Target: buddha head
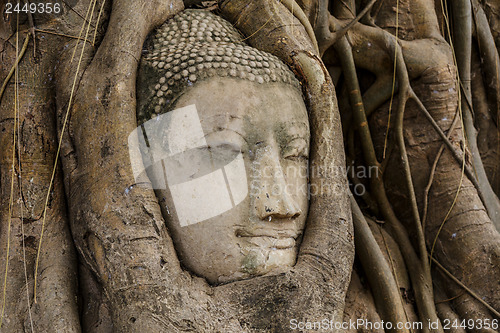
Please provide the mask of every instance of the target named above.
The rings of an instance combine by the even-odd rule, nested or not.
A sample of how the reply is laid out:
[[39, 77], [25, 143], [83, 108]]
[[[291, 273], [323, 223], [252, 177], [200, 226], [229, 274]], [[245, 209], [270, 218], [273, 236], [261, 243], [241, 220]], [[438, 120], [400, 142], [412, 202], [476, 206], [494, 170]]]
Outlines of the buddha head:
[[261, 275], [282, 273], [294, 265], [308, 210], [308, 160], [310, 133], [307, 113], [299, 83], [292, 72], [276, 57], [246, 45], [241, 35], [225, 20], [207, 11], [197, 10], [185, 10], [165, 23], [148, 40], [140, 66], [137, 87], [139, 144], [145, 170], [154, 188], [181, 264], [188, 270], [214, 284], [225, 283]]

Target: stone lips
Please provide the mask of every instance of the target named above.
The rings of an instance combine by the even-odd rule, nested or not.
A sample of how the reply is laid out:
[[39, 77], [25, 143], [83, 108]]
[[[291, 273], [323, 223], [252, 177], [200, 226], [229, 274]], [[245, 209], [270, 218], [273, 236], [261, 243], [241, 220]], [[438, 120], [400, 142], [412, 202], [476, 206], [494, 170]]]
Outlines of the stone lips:
[[150, 48], [143, 54], [138, 83], [138, 94], [145, 94], [147, 98], [137, 98], [148, 102], [138, 106], [138, 121], [142, 123], [169, 110], [169, 106], [184, 89], [192, 85], [197, 81], [214, 76], [224, 76], [245, 79], [259, 84], [275, 82], [290, 84], [300, 89], [300, 84], [288, 67], [276, 57], [268, 53], [260, 51], [245, 44], [243, 37], [229, 22], [206, 10], [188, 9], [178, 14], [157, 29], [148, 41]]

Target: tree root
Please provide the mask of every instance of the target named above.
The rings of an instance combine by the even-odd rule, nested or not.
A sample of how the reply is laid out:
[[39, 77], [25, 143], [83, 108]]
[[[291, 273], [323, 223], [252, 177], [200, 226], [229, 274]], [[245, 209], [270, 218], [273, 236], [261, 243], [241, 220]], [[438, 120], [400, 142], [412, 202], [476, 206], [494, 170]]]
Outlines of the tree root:
[[489, 310], [499, 319], [500, 319], [500, 312], [496, 310], [490, 305], [486, 302], [478, 295], [459, 280], [443, 266], [435, 259], [430, 256], [429, 255], [430, 260], [435, 263], [438, 268], [456, 283], [462, 288], [468, 292], [472, 297], [482, 304]]
[[15, 61], [11, 69], [7, 75], [0, 89], [0, 103], [8, 83], [12, 77], [19, 63], [23, 57], [25, 53], [29, 43], [30, 35], [28, 34], [25, 39], [23, 46], [20, 51], [19, 55]]
[[[384, 321], [388, 321], [394, 324], [409, 321], [405, 312], [399, 289], [391, 270], [380, 249], [360, 209], [355, 200], [351, 194], [351, 204], [352, 208], [355, 233], [355, 241], [357, 253], [366, 272], [370, 272], [367, 277], [371, 287], [379, 313]], [[395, 330], [395, 332], [408, 332], [402, 328], [401, 330]]]
[[[395, 236], [412, 276], [412, 282], [417, 298], [417, 305], [422, 322], [426, 322], [428, 318], [433, 321], [438, 320], [433, 300], [432, 289], [432, 282], [429, 270], [425, 269], [426, 258], [419, 259], [411, 246], [409, 246], [410, 242], [406, 231], [397, 218], [386, 196], [383, 182], [377, 172], [377, 176], [371, 178], [371, 185], [382, 212]], [[356, 75], [354, 62], [351, 47], [344, 36], [335, 46], [340, 58], [346, 79], [347, 88], [350, 92], [351, 105], [361, 138], [365, 159], [370, 166], [375, 167], [379, 167], [379, 163], [377, 160], [370, 133]], [[437, 332], [443, 331], [438, 328]]]
[[466, 138], [472, 157], [472, 162], [484, 204], [487, 210], [489, 215], [498, 231], [500, 231], [500, 201], [493, 190], [486, 174], [479, 150], [477, 146], [477, 132], [474, 125], [473, 115], [473, 111], [470, 104], [472, 100], [471, 85], [471, 58], [472, 36], [472, 17], [471, 4], [470, 0], [459, 0], [451, 2], [455, 21], [454, 26], [454, 49], [456, 53], [456, 59], [460, 80], [463, 87], [464, 93], [461, 104], [463, 112], [464, 126], [466, 134]]

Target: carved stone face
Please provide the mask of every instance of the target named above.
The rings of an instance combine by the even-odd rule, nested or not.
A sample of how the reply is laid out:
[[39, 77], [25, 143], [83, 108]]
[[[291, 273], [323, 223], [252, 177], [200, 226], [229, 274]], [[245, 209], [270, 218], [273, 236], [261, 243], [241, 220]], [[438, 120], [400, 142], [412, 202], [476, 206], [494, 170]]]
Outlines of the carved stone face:
[[[306, 108], [299, 91], [291, 86], [279, 83], [261, 84], [234, 78], [213, 77], [188, 88], [175, 104], [174, 111], [184, 107], [196, 108], [204, 139], [207, 144], [199, 146], [189, 154], [172, 160], [165, 167], [185, 180], [191, 180], [190, 191], [180, 190], [169, 182], [167, 190], [156, 190], [162, 207], [168, 212], [167, 226], [172, 235], [182, 265], [189, 270], [215, 284], [248, 278], [256, 275], [273, 274], [285, 271], [295, 264], [298, 245], [304, 226], [308, 209], [307, 172], [310, 132]], [[194, 196], [202, 196], [203, 204], [195, 204]], [[220, 184], [215, 179], [219, 174], [224, 190], [220, 191]]]

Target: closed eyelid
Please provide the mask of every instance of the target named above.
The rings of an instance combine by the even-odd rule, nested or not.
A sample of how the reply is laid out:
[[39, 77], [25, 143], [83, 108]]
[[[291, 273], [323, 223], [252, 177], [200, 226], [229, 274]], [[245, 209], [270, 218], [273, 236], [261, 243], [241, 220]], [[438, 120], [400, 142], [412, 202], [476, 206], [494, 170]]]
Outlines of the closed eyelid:
[[216, 143], [212, 143], [205, 146], [198, 147], [197, 149], [201, 151], [207, 150], [212, 151], [223, 151], [242, 152], [242, 149], [240, 145], [228, 142], [218, 142]]
[[[291, 154], [303, 155], [307, 157], [307, 156], [309, 152], [309, 146], [307, 140], [303, 138], [299, 137], [298, 137], [289, 141], [285, 146], [283, 150], [285, 158], [287, 156], [294, 156]], [[298, 142], [296, 143], [294, 145], [294, 142]]]
[[286, 144], [285, 147], [292, 145], [296, 146], [297, 145], [303, 144], [303, 145], [306, 149], [309, 145], [309, 141], [305, 138], [301, 137], [294, 137], [290, 139], [289, 139]]
[[300, 140], [304, 141], [306, 144], [308, 141], [305, 137], [299, 136], [296, 136], [292, 137], [287, 141], [292, 142]]

